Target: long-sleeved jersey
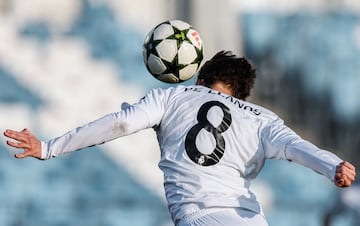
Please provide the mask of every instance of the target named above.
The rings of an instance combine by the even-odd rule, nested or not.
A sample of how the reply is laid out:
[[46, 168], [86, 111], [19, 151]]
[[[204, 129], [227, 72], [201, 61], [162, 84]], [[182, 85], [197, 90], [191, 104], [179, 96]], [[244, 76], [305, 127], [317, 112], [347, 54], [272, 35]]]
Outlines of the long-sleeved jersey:
[[314, 170], [332, 180], [335, 175], [335, 168], [342, 160], [330, 152], [322, 150], [300, 137], [292, 130], [274, 113], [262, 107], [202, 86], [181, 86], [164, 89], [153, 89], [137, 103], [124, 107], [121, 111], [109, 114], [99, 119], [77, 128], [61, 136], [42, 143], [42, 159], [47, 159], [87, 147], [103, 143], [148, 128], [152, 128], [156, 131], [161, 153], [159, 165], [164, 175], [164, 184], [166, 196], [171, 214], [174, 221], [181, 218], [186, 214], [205, 208], [218, 207], [240, 207], [261, 213], [261, 207], [255, 196], [250, 190], [250, 182], [261, 170], [266, 159], [281, 159], [296, 162]]

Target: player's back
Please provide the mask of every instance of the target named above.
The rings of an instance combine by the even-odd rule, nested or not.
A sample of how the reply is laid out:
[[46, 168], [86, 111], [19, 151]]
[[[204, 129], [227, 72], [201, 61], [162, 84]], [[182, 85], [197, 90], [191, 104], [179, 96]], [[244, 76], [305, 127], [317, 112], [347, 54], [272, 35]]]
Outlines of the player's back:
[[[178, 218], [187, 213], [206, 207], [243, 207], [261, 213], [261, 209], [254, 196], [249, 190], [249, 179], [255, 176], [263, 165], [264, 155], [259, 137], [262, 127], [275, 115], [258, 106], [201, 86], [180, 86], [169, 93], [165, 103], [166, 109], [160, 124], [156, 129], [161, 150], [161, 160], [159, 164], [164, 173], [166, 195], [169, 203], [171, 212]], [[264, 110], [268, 116], [263, 116]]]

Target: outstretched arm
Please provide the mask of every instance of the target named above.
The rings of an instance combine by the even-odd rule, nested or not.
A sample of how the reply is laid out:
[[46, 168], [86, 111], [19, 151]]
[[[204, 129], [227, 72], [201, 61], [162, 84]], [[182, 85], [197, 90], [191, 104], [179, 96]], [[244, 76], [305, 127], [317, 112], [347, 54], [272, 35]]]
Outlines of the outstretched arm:
[[18, 158], [33, 157], [41, 159], [48, 159], [85, 148], [107, 142], [123, 136], [129, 135], [144, 129], [152, 128], [160, 123], [165, 109], [164, 104], [167, 98], [173, 90], [153, 89], [143, 98], [138, 102], [133, 105], [123, 104], [121, 111], [108, 114], [96, 120], [74, 129], [58, 137], [51, 139], [46, 142], [38, 140], [27, 128], [19, 132], [7, 129], [4, 133], [5, 136], [14, 140], [8, 140], [7, 144], [12, 147], [25, 150], [23, 152], [14, 156]]
[[356, 174], [354, 166], [348, 162], [342, 160], [337, 156], [335, 154], [325, 150], [320, 149], [314, 145], [304, 140], [300, 142], [296, 142], [287, 145], [286, 152], [286, 156], [288, 160], [298, 163], [304, 166], [314, 170], [321, 174], [325, 175], [338, 187], [349, 187], [355, 179]]
[[22, 149], [25, 151], [22, 153], [14, 155], [16, 156], [14, 157], [19, 158], [32, 157], [40, 159], [41, 157], [41, 141], [34, 136], [29, 130], [26, 128], [19, 132], [12, 130], [7, 129], [4, 133], [5, 136], [14, 140], [15, 141], [9, 140], [6, 142], [9, 146], [20, 149]]
[[5, 136], [12, 139], [7, 141], [7, 144], [12, 147], [25, 150], [23, 153], [14, 155], [17, 158], [33, 157], [41, 159], [48, 159], [62, 155], [88, 147], [105, 143], [114, 139], [134, 133], [140, 130], [153, 127], [155, 125], [150, 123], [149, 122], [147, 113], [139, 107], [128, 106], [125, 110], [118, 112], [108, 114], [94, 121], [93, 121], [69, 131], [61, 136], [51, 139], [46, 142], [43, 142], [38, 139], [27, 129], [25, 129], [19, 132], [11, 130], [6, 130], [4, 133]]
[[308, 141], [304, 140], [288, 127], [283, 124], [283, 121], [278, 118], [270, 123], [263, 131], [263, 142], [266, 152], [266, 158], [281, 159], [285, 159], [300, 164], [317, 172], [325, 176], [333, 182], [337, 187], [349, 187], [355, 179], [355, 167], [351, 164], [341, 159], [336, 155], [329, 151], [323, 150]]

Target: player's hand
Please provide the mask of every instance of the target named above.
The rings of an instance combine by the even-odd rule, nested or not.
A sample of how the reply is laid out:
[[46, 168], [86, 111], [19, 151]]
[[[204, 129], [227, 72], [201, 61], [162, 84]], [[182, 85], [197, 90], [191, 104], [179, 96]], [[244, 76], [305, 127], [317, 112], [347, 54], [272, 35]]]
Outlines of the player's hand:
[[32, 157], [40, 159], [41, 157], [41, 141], [36, 138], [28, 129], [23, 129], [23, 130], [19, 132], [7, 129], [4, 133], [5, 136], [14, 140], [15, 141], [7, 140], [6, 144], [10, 146], [16, 148], [25, 150], [24, 151], [24, 152], [19, 154], [15, 154], [15, 157], [18, 158]]
[[345, 162], [340, 163], [336, 168], [335, 180], [334, 181], [335, 185], [339, 187], [349, 187], [355, 179], [356, 174], [355, 171], [355, 167], [351, 164], [350, 163], [345, 161]]

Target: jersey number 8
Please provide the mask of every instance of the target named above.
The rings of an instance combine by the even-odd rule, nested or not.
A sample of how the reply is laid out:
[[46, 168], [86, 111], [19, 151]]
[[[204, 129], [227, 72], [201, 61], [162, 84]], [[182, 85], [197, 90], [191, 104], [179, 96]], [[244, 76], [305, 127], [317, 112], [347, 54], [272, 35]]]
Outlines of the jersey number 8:
[[[225, 149], [225, 141], [222, 135], [229, 127], [231, 125], [232, 119], [230, 112], [228, 107], [222, 103], [218, 101], [211, 101], [203, 104], [200, 108], [198, 112], [197, 117], [198, 123], [191, 128], [187, 134], [185, 141], [185, 146], [186, 152], [190, 159], [197, 164], [203, 166], [209, 166], [217, 164], [223, 156]], [[213, 151], [209, 154], [204, 154], [200, 152], [196, 146], [196, 142], [197, 136], [202, 129], [204, 129], [213, 135], [216, 142], [216, 145]], [[223, 111], [223, 118], [220, 124], [216, 128], [208, 121], [207, 116], [208, 111], [215, 106], [219, 107]]]

